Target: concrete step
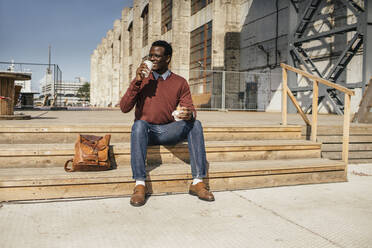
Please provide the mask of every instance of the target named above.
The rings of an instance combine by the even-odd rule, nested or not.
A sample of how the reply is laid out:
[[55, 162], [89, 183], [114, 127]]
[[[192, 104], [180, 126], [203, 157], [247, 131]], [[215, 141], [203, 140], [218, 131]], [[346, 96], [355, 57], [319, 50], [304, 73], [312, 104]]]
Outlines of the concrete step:
[[[320, 158], [321, 144], [303, 140], [249, 140], [247, 141], [206, 141], [206, 146], [207, 160], [211, 162], [218, 161], [265, 160], [269, 159]], [[16, 167], [20, 168], [43, 167], [62, 167], [67, 159], [73, 158], [74, 152], [74, 144], [14, 144], [10, 145], [0, 144], [0, 168], [11, 168]], [[149, 165], [164, 163], [189, 163], [189, 155], [187, 143], [181, 143], [174, 146], [149, 146], [147, 160]], [[113, 143], [111, 148], [113, 164], [121, 167], [125, 166], [130, 167], [130, 143]]]
[[[361, 152], [366, 151], [364, 152], [369, 152], [372, 157], [372, 143], [350, 143], [349, 146], [349, 151], [350, 153], [355, 152]], [[332, 144], [326, 143], [328, 144], [322, 144], [322, 151], [325, 152], [341, 152], [342, 150], [342, 144]]]
[[[131, 195], [134, 185], [130, 168], [125, 166], [121, 166], [114, 170], [98, 172], [80, 172], [66, 173], [61, 167], [47, 168], [6, 168], [0, 169], [0, 201], [48, 199], [83, 197], [121, 196]], [[210, 162], [206, 181], [212, 191], [232, 190], [304, 184], [338, 182], [343, 182], [347, 180], [345, 171], [346, 165], [342, 162], [316, 158], [308, 159], [263, 160], [253, 161], [217, 162]], [[148, 166], [148, 179], [147, 183], [150, 193], [156, 194], [165, 193], [186, 193], [192, 179], [190, 166], [183, 164], [163, 164], [159, 166]]]
[[[371, 160], [372, 158], [372, 152], [370, 151], [353, 151], [349, 152], [349, 162], [352, 163], [359, 163], [360, 160]], [[342, 159], [341, 154], [342, 156], [341, 152], [335, 151], [329, 151], [325, 152], [322, 152], [322, 155], [327, 158], [329, 159], [336, 160], [340, 160]]]
[[[335, 126], [329, 125], [323, 126], [325, 125], [318, 125], [318, 129], [317, 132], [318, 136], [339, 136], [343, 134], [343, 126], [341, 125]], [[350, 131], [350, 136], [357, 135], [372, 135], [372, 125], [370, 124], [361, 124], [357, 125], [351, 125], [350, 128], [349, 133]], [[302, 126], [302, 135], [305, 136], [306, 134], [306, 126]]]
[[[119, 125], [115, 126], [111, 125], [99, 125], [61, 125], [39, 126], [8, 126], [4, 125], [0, 127], [0, 144], [36, 144], [59, 143], [74, 143], [78, 134], [89, 134], [102, 136], [109, 133], [112, 135], [112, 142], [117, 143], [130, 141], [131, 126], [125, 126]], [[225, 126], [221, 127], [213, 126], [208, 126], [204, 127], [204, 135], [206, 141], [230, 140], [250, 140], [301, 139], [301, 126], [284, 126], [278, 125], [264, 126]]]
[[[350, 159], [349, 157], [348, 163], [351, 164], [371, 164], [372, 162], [372, 158], [362, 159], [358, 158], [354, 158]], [[342, 159], [336, 159], [340, 161]]]
[[[372, 132], [370, 135], [364, 134], [366, 135], [351, 135], [349, 138], [349, 143], [352, 144], [361, 144], [363, 143], [372, 144]], [[337, 135], [324, 136], [326, 135], [322, 136], [318, 136], [317, 139], [318, 142], [321, 142], [325, 144], [342, 144], [342, 135], [336, 136]]]
[[[372, 161], [372, 125], [366, 125], [360, 124], [357, 126], [350, 126], [349, 149], [349, 163], [366, 163]], [[334, 160], [342, 160], [342, 126], [320, 126], [317, 138], [317, 141], [322, 143], [322, 157]], [[303, 127], [303, 136], [305, 131]]]

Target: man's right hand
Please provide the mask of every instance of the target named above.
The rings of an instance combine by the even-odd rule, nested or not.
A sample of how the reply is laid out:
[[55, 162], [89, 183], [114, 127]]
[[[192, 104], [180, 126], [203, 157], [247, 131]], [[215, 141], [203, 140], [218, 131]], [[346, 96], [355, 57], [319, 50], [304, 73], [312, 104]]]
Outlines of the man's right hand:
[[144, 71], [145, 72], [151, 73], [150, 72], [150, 71], [146, 64], [145, 63], [141, 63], [139, 67], [137, 68], [136, 73], [136, 81], [139, 82], [137, 81], [142, 81], [145, 77]]

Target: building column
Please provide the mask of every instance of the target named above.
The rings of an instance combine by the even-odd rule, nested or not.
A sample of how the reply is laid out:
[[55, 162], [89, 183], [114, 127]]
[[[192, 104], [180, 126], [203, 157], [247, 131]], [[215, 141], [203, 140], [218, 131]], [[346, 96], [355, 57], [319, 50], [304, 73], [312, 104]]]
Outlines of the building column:
[[149, 1], [149, 17], [148, 36], [148, 43], [151, 47], [151, 44], [155, 41], [160, 39], [161, 35], [161, 0], [151, 0], [153, 1]]
[[108, 102], [107, 100], [108, 92], [107, 88], [108, 80], [108, 62], [109, 62], [107, 58], [108, 48], [108, 42], [107, 35], [104, 39], [103, 37], [102, 46], [103, 53], [102, 56], [102, 63], [101, 70], [102, 76], [101, 81], [99, 95], [100, 93], [100, 101], [101, 107], [107, 107]]
[[131, 9], [129, 8], [125, 8], [122, 10], [121, 27], [121, 45], [122, 49], [121, 54], [121, 74], [120, 93], [122, 97], [125, 93], [130, 84], [129, 71], [130, 60], [129, 55], [129, 38], [128, 25], [130, 24], [130, 20], [129, 20]]
[[120, 77], [120, 64], [121, 42], [121, 24], [120, 20], [115, 20], [114, 24], [113, 37], [113, 49], [112, 53], [113, 59], [112, 58], [113, 63], [112, 68], [113, 72], [112, 73], [112, 107], [114, 107], [119, 104], [120, 96], [119, 86], [120, 82], [119, 83]]
[[172, 43], [173, 53], [171, 65], [172, 70], [183, 77], [187, 80], [189, 79], [190, 48], [190, 33], [189, 26], [190, 28], [189, 19], [190, 21], [191, 8], [190, 1], [173, 1], [172, 12]]
[[104, 52], [103, 43], [103, 38], [100, 45], [99, 43], [98, 49], [97, 47], [98, 52], [97, 67], [97, 73], [98, 71], [97, 80], [98, 84], [95, 87], [95, 100], [98, 107], [102, 107], [103, 105], [102, 96], [103, 78], [103, 71], [104, 73], [103, 66], [104, 66], [103, 61]]
[[113, 104], [112, 99], [113, 75], [113, 31], [111, 28], [107, 33], [106, 37], [107, 37], [106, 49], [105, 60], [106, 60], [105, 67], [106, 70], [105, 93], [104, 97], [105, 101], [105, 107], [112, 106]]
[[133, 3], [133, 40], [132, 49], [133, 47], [132, 56], [132, 77], [135, 73], [135, 71], [140, 64], [142, 60], [142, 26], [141, 13], [142, 9], [141, 8], [143, 4], [142, 5], [142, 0], [134, 0]]
[[96, 105], [96, 88], [98, 84], [98, 52], [96, 48], [92, 53], [90, 63], [91, 61], [90, 68], [90, 103], [92, 106]]

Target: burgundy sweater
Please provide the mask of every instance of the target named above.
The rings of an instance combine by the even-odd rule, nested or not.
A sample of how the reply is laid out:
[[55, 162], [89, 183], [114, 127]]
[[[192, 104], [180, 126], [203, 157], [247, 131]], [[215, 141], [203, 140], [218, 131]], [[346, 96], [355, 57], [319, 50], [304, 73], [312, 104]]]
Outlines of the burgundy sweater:
[[135, 120], [143, 120], [153, 124], [166, 124], [175, 121], [172, 115], [172, 113], [177, 107], [179, 105], [187, 108], [194, 112], [194, 117], [196, 117], [196, 112], [193, 105], [189, 87], [187, 81], [182, 77], [172, 72], [165, 81], [160, 75], [157, 81], [155, 80], [152, 72], [149, 77], [144, 79], [138, 87], [135, 79], [131, 82], [129, 87], [120, 102], [120, 107], [122, 112], [127, 113], [136, 105], [135, 112]]

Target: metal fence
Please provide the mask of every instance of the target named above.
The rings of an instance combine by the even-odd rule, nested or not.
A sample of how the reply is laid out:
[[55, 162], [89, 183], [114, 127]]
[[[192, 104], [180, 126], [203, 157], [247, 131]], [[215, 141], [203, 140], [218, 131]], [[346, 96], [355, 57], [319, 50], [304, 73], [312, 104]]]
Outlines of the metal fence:
[[[217, 70], [189, 70], [171, 69], [176, 73], [188, 79], [189, 84], [194, 104], [198, 110], [235, 110], [258, 111], [265, 111], [269, 108], [280, 111], [280, 91], [281, 73], [277, 72], [275, 73], [270, 70], [257, 72], [244, 72]], [[18, 72], [32, 72], [32, 87], [31, 91], [35, 93], [35, 106], [76, 107], [80, 105], [67, 105], [66, 100], [71, 92], [67, 88], [73, 87], [62, 81], [62, 72], [57, 64], [18, 63], [8, 62], [0, 62], [0, 69], [5, 71], [10, 70]], [[111, 102], [110, 107], [117, 105], [117, 101], [113, 102], [113, 97], [106, 94], [103, 88], [96, 91], [97, 97], [103, 101], [100, 102]], [[98, 86], [109, 88], [113, 87], [109, 82], [103, 82]], [[120, 99], [119, 91], [113, 91], [112, 93], [117, 95], [114, 99]], [[125, 86], [130, 82], [119, 82]], [[94, 107], [108, 107], [108, 105], [100, 106], [98, 104]], [[125, 90], [120, 93], [125, 93]]]
[[241, 72], [233, 71], [211, 70], [191, 70], [188, 72], [190, 89], [193, 99], [194, 104], [198, 109], [205, 110], [236, 110], [259, 111], [266, 111], [270, 104], [276, 104], [273, 101], [274, 96], [279, 89], [281, 80], [281, 73], [263, 72]]
[[60, 68], [57, 64], [26, 63], [6, 62], [0, 62], [0, 71], [10, 71], [24, 73], [31, 73], [31, 81], [19, 81], [14, 83], [22, 86], [21, 93], [33, 93], [34, 101], [34, 106], [54, 106], [58, 107], [63, 105], [62, 99], [63, 93], [64, 95], [62, 84], [62, 72]]

